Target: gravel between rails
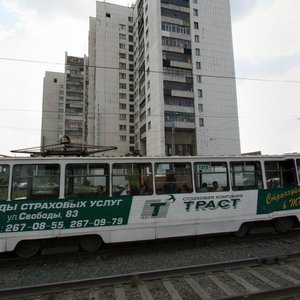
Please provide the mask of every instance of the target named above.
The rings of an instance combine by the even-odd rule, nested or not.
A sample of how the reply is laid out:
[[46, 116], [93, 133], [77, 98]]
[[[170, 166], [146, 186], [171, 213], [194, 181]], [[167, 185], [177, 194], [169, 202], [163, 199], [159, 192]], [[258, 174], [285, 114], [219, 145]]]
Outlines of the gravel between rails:
[[[17, 287], [40, 284], [72, 280], [76, 280], [113, 275], [155, 270], [176, 267], [227, 261], [262, 256], [285, 255], [299, 251], [300, 247], [300, 233], [295, 231], [295, 235], [285, 237], [281, 235], [277, 238], [252, 240], [242, 239], [238, 240], [229, 238], [225, 239], [211, 238], [201, 237], [191, 242], [185, 239], [179, 239], [171, 243], [172, 248], [162, 247], [160, 243], [154, 242], [154, 246], [149, 248], [145, 247], [145, 251], [135, 250], [134, 243], [132, 243], [132, 252], [110, 256], [98, 254], [93, 256], [76, 259], [68, 259], [68, 255], [62, 254], [61, 260], [47, 260], [46, 256], [40, 261], [24, 265], [5, 266], [0, 268], [0, 286], [2, 289], [12, 287]], [[111, 247], [118, 247], [118, 245], [108, 246]]]

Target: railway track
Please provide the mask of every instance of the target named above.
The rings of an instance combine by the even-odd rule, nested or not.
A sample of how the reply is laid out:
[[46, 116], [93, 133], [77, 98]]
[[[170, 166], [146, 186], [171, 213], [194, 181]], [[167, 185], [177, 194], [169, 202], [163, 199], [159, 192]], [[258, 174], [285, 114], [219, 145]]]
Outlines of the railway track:
[[186, 267], [135, 273], [130, 274], [73, 281], [63, 282], [18, 288], [4, 289], [0, 290], [0, 299], [32, 299], [36, 300], [57, 299], [87, 299], [91, 300], [106, 299], [112, 300], [137, 299], [149, 300], [154, 299], [188, 300], [199, 299], [281, 299], [288, 296], [295, 296], [300, 295], [300, 252], [286, 256], [260, 257], [243, 260], [239, 260], [220, 263], [208, 264]]
[[3, 267], [19, 265], [27, 265], [44, 263], [46, 259], [48, 263], [49, 261], [74, 260], [83, 260], [87, 258], [100, 256], [103, 260], [109, 257], [116, 257], [120, 255], [136, 253], [150, 253], [158, 249], [166, 251], [178, 246], [187, 248], [196, 247], [203, 247], [203, 245], [210, 245], [213, 243], [218, 245], [234, 243], [242, 245], [247, 242], [270, 241], [275, 240], [273, 241], [292, 238], [300, 234], [300, 229], [298, 228], [286, 233], [271, 232], [267, 231], [266, 233], [255, 233], [242, 238], [231, 235], [215, 235], [203, 237], [187, 237], [183, 238], [154, 241], [145, 241], [137, 243], [128, 243], [120, 244], [116, 247], [108, 245], [97, 251], [92, 253], [84, 252], [80, 252], [78, 247], [73, 247], [51, 248], [42, 252], [41, 254], [30, 258], [20, 258], [13, 254], [4, 254], [0, 255], [0, 267]]

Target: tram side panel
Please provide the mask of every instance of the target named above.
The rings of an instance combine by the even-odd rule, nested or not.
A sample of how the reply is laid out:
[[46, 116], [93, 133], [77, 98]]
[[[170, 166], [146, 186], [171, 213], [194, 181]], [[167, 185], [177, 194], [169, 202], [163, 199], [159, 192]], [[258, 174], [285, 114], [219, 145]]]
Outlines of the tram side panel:
[[255, 190], [247, 191], [208, 193], [200, 193], [138, 196], [100, 197], [92, 199], [60, 200], [23, 200], [10, 202], [0, 201], [0, 251], [12, 251], [19, 240], [26, 239], [36, 239], [61, 237], [90, 234], [99, 234], [105, 242], [118, 242], [144, 240], [159, 238], [196, 235], [237, 231], [242, 223], [270, 219], [280, 216], [296, 215], [299, 220], [300, 186], [288, 189]]

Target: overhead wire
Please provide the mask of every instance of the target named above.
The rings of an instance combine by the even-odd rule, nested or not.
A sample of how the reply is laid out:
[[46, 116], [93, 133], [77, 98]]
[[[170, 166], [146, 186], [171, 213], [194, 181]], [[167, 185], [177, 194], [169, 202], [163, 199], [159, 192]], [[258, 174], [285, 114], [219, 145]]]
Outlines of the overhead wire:
[[[204, 74], [200, 72], [202, 74], [195, 74], [191, 73], [192, 77], [199, 75], [204, 78], [209, 78], [226, 79], [235, 80], [256, 81], [261, 82], [284, 83], [300, 83], [300, 80], [279, 80], [263, 78], [243, 77]], [[125, 69], [117, 67], [113, 67], [92, 65], [88, 65], [85, 67], [92, 68], [96, 68], [101, 69], [121, 71], [140, 72], [145, 72], [153, 73], [162, 74], [169, 73], [166, 71], [160, 71], [141, 69]], [[5, 61], [10, 61], [30, 63], [58, 65], [65, 66], [69, 64], [65, 63], [49, 61], [45, 61], [25, 59], [6, 57], [0, 57], [0, 60]], [[241, 115], [237, 114], [224, 114], [224, 112], [218, 112], [214, 111], [213, 113], [206, 112], [204, 113], [200, 113], [200, 115], [206, 118], [230, 119], [234, 119], [241, 118]], [[22, 109], [0, 108], [0, 111], [12, 111], [46, 113], [53, 113], [57, 114], [60, 112], [57, 110], [44, 110]], [[96, 112], [72, 113], [69, 114], [96, 115], [118, 115], [123, 112], [121, 110], [118, 112], [104, 112], [106, 113]], [[8, 127], [2, 126], [2, 128], [20, 130], [36, 130], [40, 131], [40, 129], [35, 129], [12, 127]], [[228, 140], [239, 140], [237, 139], [225, 139], [227, 138], [209, 136], [201, 135], [204, 137], [221, 139]], [[117, 132], [104, 132], [107, 134], [114, 134], [118, 135], [123, 133], [119, 131]], [[176, 73], [171, 75], [174, 77], [181, 77], [180, 73], [176, 74]], [[151, 116], [161, 117], [165, 115], [163, 114], [159, 115], [151, 114]], [[124, 112], [124, 114], [129, 115], [134, 115], [129, 112]], [[57, 132], [57, 130], [45, 130], [51, 132]], [[51, 118], [47, 117], [48, 120], [58, 118]], [[260, 117], [265, 118], [265, 115]], [[247, 116], [252, 118], [254, 116]], [[235, 130], [238, 126], [234, 128]]]
[[[221, 75], [199, 74], [192, 74], [193, 77], [199, 75], [203, 77], [214, 78], [226, 79], [239, 80], [260, 81], [263, 82], [284, 83], [300, 83], [300, 80], [285, 80], [271, 79], [263, 78], [245, 77], [229, 76]], [[66, 63], [49, 61], [44, 61], [25, 59], [16, 58], [4, 57], [0, 57], [0, 60], [5, 61], [9, 61], [24, 62], [28, 63], [47, 64], [52, 64], [65, 66], [69, 64]], [[134, 69], [132, 70], [128, 68], [123, 69], [118, 67], [114, 67], [91, 65], [86, 65], [86, 67], [91, 68], [111, 70], [118, 70], [138, 72], [146, 72], [146, 70], [144, 69]], [[155, 70], [149, 70], [150, 73], [154, 73], [161, 74], [167, 73], [167, 72]], [[173, 76], [177, 76], [175, 75], [173, 74]]]

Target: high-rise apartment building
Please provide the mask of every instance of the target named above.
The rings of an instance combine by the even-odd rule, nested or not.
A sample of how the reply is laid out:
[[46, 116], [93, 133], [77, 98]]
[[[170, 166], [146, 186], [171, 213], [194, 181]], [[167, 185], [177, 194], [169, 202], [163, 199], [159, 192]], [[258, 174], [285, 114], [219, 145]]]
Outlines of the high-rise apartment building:
[[57, 144], [60, 138], [64, 135], [63, 130], [64, 111], [65, 87], [65, 74], [56, 72], [50, 72], [46, 71], [44, 79], [43, 92], [42, 119], [41, 136], [41, 146]]
[[68, 56], [66, 52], [65, 59], [65, 74], [66, 78], [65, 83], [65, 92], [64, 115], [64, 135], [68, 135], [71, 140], [74, 143], [85, 145], [87, 144], [87, 117], [88, 95], [87, 91], [88, 87], [88, 69], [87, 65], [88, 61], [86, 57], [80, 57]]
[[[66, 56], [65, 82], [59, 84], [64, 90], [63, 102], [61, 102], [61, 91], [56, 90], [55, 99], [51, 97], [51, 91], [44, 91], [44, 112], [51, 111], [46, 105], [57, 105], [58, 115], [52, 125], [58, 124], [57, 133], [51, 136], [52, 140], [66, 134], [75, 143], [103, 146], [115, 146], [119, 149], [106, 154], [111, 155], [123, 155], [137, 150], [142, 155], [220, 155], [240, 153], [240, 143], [236, 89], [229, 0], [137, 0], [132, 8], [103, 2], [96, 2], [96, 17], [90, 17], [89, 44], [89, 58], [82, 58]], [[49, 132], [48, 120], [43, 120], [43, 142], [47, 141]], [[53, 74], [46, 74], [46, 87], [53, 89]]]
[[65, 73], [51, 72], [46, 72], [44, 79], [43, 98], [42, 131], [42, 139], [41, 144], [42, 146], [60, 143], [61, 138], [66, 135], [70, 138], [71, 142], [76, 144], [87, 145], [87, 107], [88, 103], [87, 98], [87, 92], [88, 72], [87, 63], [88, 61], [86, 57], [80, 57], [68, 56], [66, 52], [65, 57]]
[[118, 147], [117, 154], [124, 154], [135, 149], [143, 155], [198, 155], [240, 154], [240, 145], [236, 89], [229, 0], [159, 0], [155, 1], [145, 0], [138, 0], [132, 8], [97, 1], [97, 18], [90, 18], [89, 55], [89, 143], [99, 145], [113, 145]]
[[97, 2], [97, 13], [96, 18], [90, 18], [89, 47], [89, 92], [88, 96], [89, 100], [88, 115], [89, 116], [88, 129], [89, 136], [88, 141], [89, 144], [104, 146], [115, 146], [119, 149], [113, 152], [113, 155], [123, 155], [133, 151], [135, 146], [134, 136], [135, 132], [134, 107], [134, 61], [133, 52], [134, 48], [133, 31], [133, 9], [131, 8], [110, 4], [103, 2]]

